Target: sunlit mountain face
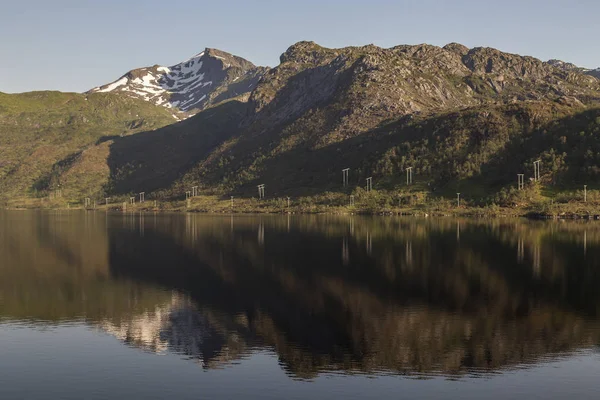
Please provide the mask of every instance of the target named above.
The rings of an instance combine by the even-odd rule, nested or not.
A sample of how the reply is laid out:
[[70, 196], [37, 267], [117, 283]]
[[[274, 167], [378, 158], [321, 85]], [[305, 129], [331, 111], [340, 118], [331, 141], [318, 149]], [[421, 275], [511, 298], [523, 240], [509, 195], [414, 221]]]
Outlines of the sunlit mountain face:
[[600, 340], [598, 275], [600, 228], [590, 223], [527, 222], [518, 220], [492, 221], [343, 217], [214, 217], [183, 215], [76, 213], [3, 213], [0, 225], [0, 318], [5, 322], [52, 327], [67, 323], [82, 324], [113, 336], [124, 344], [151, 353], [180, 355], [208, 369], [233, 364], [264, 350], [275, 353], [282, 368], [293, 377], [311, 379], [328, 372], [374, 374], [439, 374], [451, 376], [497, 372], [528, 366], [596, 348]]

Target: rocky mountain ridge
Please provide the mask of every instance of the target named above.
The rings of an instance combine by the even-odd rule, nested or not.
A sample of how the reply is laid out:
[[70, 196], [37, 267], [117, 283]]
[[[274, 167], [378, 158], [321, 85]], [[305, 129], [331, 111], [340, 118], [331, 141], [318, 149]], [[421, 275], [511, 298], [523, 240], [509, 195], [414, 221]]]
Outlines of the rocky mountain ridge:
[[426, 44], [413, 46], [405, 45], [384, 49], [372, 45], [339, 49], [326, 49], [312, 42], [300, 42], [290, 47], [281, 57], [281, 64], [269, 71], [249, 97], [254, 113], [262, 112], [268, 103], [272, 103], [270, 108], [287, 103], [280, 117], [297, 112], [338, 94], [337, 100], [344, 102], [347, 107], [354, 110], [360, 103], [371, 113], [400, 115], [480, 105], [490, 102], [503, 102], [533, 100], [571, 96], [586, 103], [588, 97], [597, 98], [600, 91], [600, 82], [576, 71], [566, 71], [533, 58], [505, 53], [489, 48], [469, 48], [453, 43], [442, 48]]
[[[364, 159], [377, 146], [394, 147], [394, 141], [386, 135], [400, 127], [409, 127], [412, 121], [443, 118], [444, 122], [459, 121], [462, 114], [477, 113], [479, 122], [484, 123], [496, 111], [502, 115], [503, 126], [511, 118], [505, 113], [518, 113], [520, 109], [529, 119], [541, 121], [535, 110], [553, 115], [575, 112], [600, 104], [600, 80], [576, 71], [567, 71], [531, 57], [516, 55], [489, 48], [468, 48], [458, 44], [450, 44], [442, 48], [430, 45], [404, 45], [386, 49], [371, 45], [338, 49], [324, 48], [313, 42], [299, 42], [288, 49], [281, 57], [281, 64], [266, 73], [250, 96], [248, 117], [240, 123], [245, 128], [211, 152], [210, 157], [199, 161], [199, 167], [188, 175], [189, 181], [203, 181], [210, 187], [223, 186], [229, 190], [247, 186], [249, 190], [259, 181], [274, 182], [280, 187], [311, 187], [333, 180], [342, 164], [364, 171], [374, 171], [374, 165]], [[408, 163], [407, 155], [400, 149], [394, 151], [396, 160], [386, 170], [401, 171]], [[350, 145], [353, 140], [364, 149], [361, 156]], [[459, 157], [467, 157], [476, 150], [465, 148]], [[461, 132], [470, 132], [473, 126], [462, 126]], [[313, 160], [312, 154], [327, 153]], [[417, 135], [408, 141], [421, 140]], [[423, 173], [431, 168], [423, 166]], [[459, 113], [457, 118], [448, 113]]]

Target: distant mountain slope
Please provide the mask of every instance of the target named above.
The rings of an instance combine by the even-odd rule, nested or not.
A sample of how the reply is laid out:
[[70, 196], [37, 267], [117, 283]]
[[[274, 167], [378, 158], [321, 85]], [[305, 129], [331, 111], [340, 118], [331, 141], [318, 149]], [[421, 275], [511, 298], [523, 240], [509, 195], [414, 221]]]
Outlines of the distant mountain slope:
[[112, 83], [92, 89], [89, 93], [104, 92], [122, 93], [135, 98], [139, 98], [160, 106], [186, 112], [196, 112], [224, 100], [242, 95], [247, 95], [256, 85], [258, 81], [267, 69], [262, 67], [258, 67], [244, 59], [216, 49], [207, 49], [184, 62], [168, 67], [155, 65], [151, 67], [136, 69], [131, 71]]
[[596, 77], [596, 78], [600, 79], [600, 68], [596, 68], [596, 69], [586, 71], [586, 74]]
[[592, 76], [600, 79], [600, 68], [592, 69], [583, 68], [578, 66], [574, 64], [555, 59], [550, 60], [546, 63], [555, 67], [560, 68], [567, 71], [573, 71], [582, 73], [586, 75]]

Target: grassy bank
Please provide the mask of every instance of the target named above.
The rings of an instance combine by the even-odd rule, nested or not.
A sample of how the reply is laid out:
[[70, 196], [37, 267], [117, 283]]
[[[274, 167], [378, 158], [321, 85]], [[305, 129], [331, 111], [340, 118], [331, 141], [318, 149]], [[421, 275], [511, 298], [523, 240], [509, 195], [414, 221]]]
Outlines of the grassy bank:
[[600, 193], [593, 191], [588, 192], [586, 202], [578, 192], [547, 193], [543, 195], [537, 194], [531, 197], [520, 193], [518, 198], [510, 198], [502, 203], [481, 204], [467, 197], [461, 199], [460, 206], [457, 198], [431, 197], [424, 192], [396, 193], [381, 191], [368, 192], [359, 189], [349, 194], [328, 192], [323, 194], [295, 198], [281, 197], [263, 199], [212, 195], [201, 195], [187, 199], [174, 199], [160, 200], [151, 198], [142, 203], [137, 199], [132, 205], [128, 197], [111, 199], [107, 205], [104, 200], [90, 200], [90, 204], [86, 207], [83, 201], [79, 201], [61, 198], [21, 198], [2, 201], [4, 209], [79, 209], [121, 211], [156, 211], [210, 213], [214, 214], [229, 213], [286, 213], [309, 214], [383, 214], [408, 215], [498, 217], [517, 217], [522, 216], [544, 218], [595, 218], [600, 215]]

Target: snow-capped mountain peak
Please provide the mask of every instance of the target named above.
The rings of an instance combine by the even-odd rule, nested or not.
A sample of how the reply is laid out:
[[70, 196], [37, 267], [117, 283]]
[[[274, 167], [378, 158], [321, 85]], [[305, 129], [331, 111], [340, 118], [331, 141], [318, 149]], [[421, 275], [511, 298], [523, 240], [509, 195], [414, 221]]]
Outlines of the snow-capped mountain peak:
[[193, 112], [201, 110], [217, 102], [248, 93], [251, 91], [265, 72], [267, 68], [259, 67], [244, 59], [216, 49], [208, 49], [180, 63], [168, 67], [156, 65], [149, 67], [132, 70], [117, 80], [109, 84], [94, 88], [89, 93], [119, 92], [132, 97], [140, 98], [158, 105], [186, 112]]

